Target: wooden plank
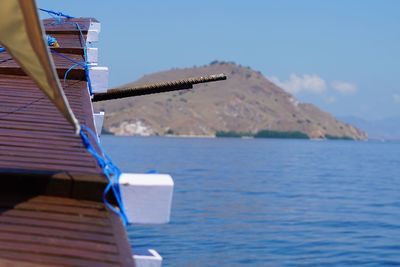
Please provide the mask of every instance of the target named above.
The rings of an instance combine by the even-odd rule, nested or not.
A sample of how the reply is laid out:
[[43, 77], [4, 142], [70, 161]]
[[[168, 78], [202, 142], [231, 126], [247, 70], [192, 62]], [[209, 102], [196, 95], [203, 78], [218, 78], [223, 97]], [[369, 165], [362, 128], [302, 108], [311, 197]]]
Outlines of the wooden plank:
[[119, 252], [121, 256], [120, 261], [121, 259], [121, 266], [128, 267], [134, 266], [132, 255], [132, 251], [129, 245], [129, 242], [127, 237], [126, 232], [122, 224], [121, 218], [116, 215], [117, 214], [111, 213], [110, 212], [110, 216], [114, 233], [114, 234], [119, 237], [116, 239], [116, 245], [118, 248]]
[[[0, 262], [5, 259], [53, 265], [60, 264], [71, 266], [134, 266], [126, 234], [119, 217], [105, 208], [104, 204], [97, 202], [58, 197], [23, 195], [16, 196], [6, 194], [0, 196], [0, 206], [7, 206], [8, 210], [0, 211]], [[102, 217], [97, 217], [100, 211]]]
[[[85, 61], [83, 55], [79, 54], [65, 54], [61, 52], [60, 53], [56, 50], [54, 50], [51, 54], [53, 58], [53, 61], [57, 69], [63, 69], [68, 68], [76, 64], [76, 63], [80, 63], [83, 65], [78, 65], [74, 68], [83, 70], [83, 66]], [[19, 68], [19, 64], [14, 60], [9, 58], [12, 57], [6, 52], [2, 52], [4, 53], [0, 53], [0, 63], [1, 61], [0, 67], [1, 69], [10, 68]], [[79, 40], [75, 41], [79, 43]]]
[[65, 248], [73, 248], [82, 249], [90, 251], [104, 252], [117, 254], [118, 252], [117, 247], [113, 244], [100, 243], [87, 241], [62, 239], [49, 237], [38, 236], [34, 236], [23, 234], [14, 233], [0, 232], [0, 240], [11, 242], [15, 241], [18, 242], [23, 243], [51, 245], [62, 249]]
[[[18, 204], [13, 207], [17, 209], [29, 210], [42, 211], [56, 213], [69, 214], [86, 217], [98, 217], [103, 218], [107, 217], [107, 213], [103, 206], [100, 210], [100, 208], [87, 208], [72, 206], [58, 204], [51, 204], [37, 203], [29, 201], [30, 202], [26, 202]], [[4, 202], [0, 204], [1, 206]]]
[[95, 266], [98, 267], [117, 267], [122, 265], [115, 263], [107, 263], [98, 261], [88, 260], [84, 260], [75, 258], [55, 256], [45, 255], [34, 253], [23, 253], [12, 251], [2, 250], [0, 253], [0, 258], [16, 260], [19, 262], [37, 263], [43, 266], [62, 266], [91, 267]]
[[17, 242], [5, 242], [0, 240], [0, 250], [20, 252], [26, 252], [42, 254], [65, 257], [71, 257], [92, 260], [97, 261], [114, 263], [114, 264], [118, 263], [119, 259], [117, 255], [104, 252], [100, 253], [72, 248], [66, 248], [60, 249], [56, 247], [48, 245], [34, 244], [27, 243], [25, 242], [21, 243]]
[[85, 224], [72, 223], [60, 222], [48, 221], [33, 219], [23, 218], [11, 216], [0, 216], [0, 223], [20, 225], [35, 226], [45, 226], [49, 229], [72, 230], [79, 232], [84, 232], [105, 234], [112, 234], [113, 232], [112, 230], [106, 227], [102, 227]]
[[[15, 159], [6, 159], [8, 160], [4, 160], [1, 162], [8, 166], [6, 167], [9, 169], [13, 169], [15, 171], [19, 169], [22, 171], [20, 172], [25, 172], [25, 173], [30, 170], [56, 171], [57, 172], [65, 171], [65, 169], [68, 169], [68, 172], [73, 173], [73, 172], [80, 173], [78, 172], [89, 173], [95, 173], [95, 171], [91, 168], [89, 168], [81, 166], [71, 166], [67, 164], [62, 164], [48, 163], [42, 162], [44, 163], [36, 163], [30, 162], [27, 160], [21, 160], [16, 162]], [[4, 184], [8, 184], [5, 181]]]
[[63, 214], [56, 214], [47, 212], [39, 211], [21, 210], [14, 209], [8, 210], [2, 212], [4, 215], [9, 216], [19, 217], [26, 218], [32, 218], [45, 219], [50, 221], [61, 222], [69, 222], [87, 224], [105, 226], [110, 225], [109, 220], [100, 218], [88, 217], [71, 216]]
[[46, 196], [40, 195], [42, 196], [36, 196], [32, 198], [29, 199], [30, 203], [44, 203], [52, 205], [56, 205], [61, 204], [65, 206], [76, 207], [82, 207], [89, 208], [102, 209], [104, 208], [104, 204], [102, 203], [90, 201], [71, 199], [62, 198], [51, 196]]
[[47, 236], [71, 240], [78, 240], [98, 242], [111, 244], [115, 241], [113, 237], [114, 236], [96, 234], [88, 233], [84, 233], [80, 232], [63, 230], [53, 229], [42, 228], [30, 226], [23, 226], [0, 223], [0, 232], [18, 233], [22, 233], [27, 235], [42, 236]]
[[[26, 261], [13, 260], [1, 259], [0, 257], [0, 267], [43, 267], [44, 265], [42, 264], [26, 262]], [[51, 266], [56, 267], [60, 266], [62, 265], [53, 265]], [[48, 266], [50, 265], [45, 265]]]
[[92, 22], [98, 23], [99, 22], [97, 19], [93, 18], [76, 18], [68, 19], [66, 22], [68, 23], [61, 23], [63, 24], [58, 23], [55, 19], [51, 18], [43, 20], [43, 24], [45, 28], [47, 33], [62, 32], [70, 32], [75, 33], [80, 31], [78, 29], [75, 24], [77, 22], [81, 30], [85, 33], [89, 30], [90, 24]]

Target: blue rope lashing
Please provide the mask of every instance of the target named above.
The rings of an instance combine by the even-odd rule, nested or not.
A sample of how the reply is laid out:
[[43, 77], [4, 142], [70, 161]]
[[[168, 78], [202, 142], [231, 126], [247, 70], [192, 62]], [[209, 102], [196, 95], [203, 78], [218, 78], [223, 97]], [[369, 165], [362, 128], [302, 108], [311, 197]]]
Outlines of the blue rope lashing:
[[83, 32], [78, 23], [74, 23], [75, 27], [76, 26], [80, 33], [80, 41], [83, 48], [84, 54], [84, 62], [80, 62], [76, 61], [53, 50], [50, 51], [74, 63], [65, 73], [64, 76], [64, 84], [66, 80], [70, 71], [79, 65], [83, 67], [85, 72], [85, 77], [88, 85], [88, 89], [91, 97], [93, 95], [93, 91], [90, 76], [89, 70], [89, 66], [87, 62], [87, 46], [84, 40]]
[[50, 10], [39, 8], [39, 10], [47, 13], [50, 15], [54, 15], [59, 17], [63, 17], [69, 19], [75, 18], [74, 17], [64, 14], [61, 12], [57, 12]]
[[0, 48], [0, 53], [7, 51], [6, 50], [5, 48], [1, 47]]
[[[81, 125], [81, 129], [80, 134], [83, 143], [88, 152], [95, 158], [98, 164], [101, 168], [108, 181], [108, 184], [103, 192], [102, 197], [104, 204], [117, 215], [120, 216], [124, 224], [124, 225], [128, 225], [128, 221], [123, 204], [119, 185], [119, 179], [121, 172], [117, 166], [113, 163], [111, 159], [104, 151], [100, 144], [97, 140], [97, 136], [93, 132], [92, 130], [85, 125]], [[115, 198], [119, 207], [119, 210], [109, 203], [107, 199], [107, 195], [111, 190], [114, 194]], [[90, 140], [89, 136], [94, 140], [95, 140], [99, 153]], [[85, 131], [90, 135], [85, 135]]]
[[85, 66], [85, 63], [84, 62], [80, 62], [73, 59], [64, 55], [63, 54], [58, 52], [54, 50], [51, 50], [51, 52], [70, 61], [75, 64], [80, 65], [83, 67]]
[[[70, 71], [76, 67], [76, 66], [81, 65], [83, 64], [79, 62], [73, 65], [65, 72], [64, 77], [64, 84], [65, 84], [67, 77]], [[84, 67], [86, 67], [85, 64]]]
[[89, 69], [87, 62], [88, 62], [87, 58], [87, 47], [83, 34], [82, 30], [79, 24], [77, 23], [75, 23], [80, 33], [80, 41], [83, 48], [84, 53], [85, 67], [84, 66], [85, 71], [85, 75], [88, 85], [88, 87], [90, 95], [91, 97], [93, 94], [93, 92], [90, 78]]
[[[65, 73], [64, 76], [64, 85], [65, 83], [67, 78], [70, 71], [77, 66], [82, 66], [85, 70], [85, 76], [87, 72], [86, 67], [87, 69], [87, 64], [86, 64], [83, 62], [79, 62], [68, 57], [54, 50], [51, 50], [52, 53], [64, 58], [74, 63]], [[89, 87], [89, 91], [91, 91], [91, 87], [90, 78], [86, 77], [86, 78], [88, 82]]]

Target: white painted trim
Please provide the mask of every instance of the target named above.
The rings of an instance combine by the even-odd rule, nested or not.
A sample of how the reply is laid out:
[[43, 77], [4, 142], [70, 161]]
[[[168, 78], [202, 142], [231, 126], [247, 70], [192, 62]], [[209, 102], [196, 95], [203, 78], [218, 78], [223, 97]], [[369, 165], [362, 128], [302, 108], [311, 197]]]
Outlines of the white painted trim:
[[135, 264], [136, 267], [161, 267], [162, 265], [163, 258], [159, 255], [157, 251], [153, 249], [149, 249], [148, 252], [151, 255], [133, 255], [133, 257]]
[[101, 29], [101, 24], [98, 22], [90, 22], [90, 25], [88, 30], [86, 42], [89, 43], [98, 42], [99, 40], [99, 36]]
[[120, 184], [123, 185], [130, 185], [130, 184], [146, 186], [174, 186], [174, 183], [171, 176], [167, 174], [157, 174], [151, 173], [147, 174], [139, 173], [123, 173], [120, 178]]
[[90, 66], [89, 69], [89, 75], [93, 92], [94, 93], [98, 93], [107, 92], [108, 87], [109, 71], [108, 67], [98, 66]]
[[170, 219], [174, 183], [172, 177], [167, 174], [139, 174], [123, 173], [120, 177], [120, 187], [122, 199], [125, 210], [129, 223], [144, 224], [161, 224], [168, 223]]
[[103, 125], [104, 121], [104, 116], [105, 114], [102, 110], [101, 112], [95, 113], [93, 113], [95, 127], [97, 136], [100, 138]]
[[98, 22], [91, 21], [89, 26], [89, 30], [94, 30], [100, 32], [101, 30], [101, 24], [102, 23]]
[[98, 42], [99, 40], [99, 32], [97, 31], [89, 30], [87, 34], [87, 38], [86, 41], [87, 43], [91, 43]]
[[92, 47], [87, 47], [87, 59], [88, 63], [93, 65], [97, 65], [98, 61], [98, 48]]

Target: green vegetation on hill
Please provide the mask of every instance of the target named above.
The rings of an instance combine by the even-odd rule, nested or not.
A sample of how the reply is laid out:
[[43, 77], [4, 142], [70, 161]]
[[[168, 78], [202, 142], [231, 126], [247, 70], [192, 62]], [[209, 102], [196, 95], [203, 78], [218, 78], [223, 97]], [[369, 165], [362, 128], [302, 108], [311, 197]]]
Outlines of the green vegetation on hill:
[[[263, 138], [267, 138], [290, 139], [310, 139], [310, 137], [305, 133], [298, 131], [281, 131], [265, 130], [261, 130], [256, 133], [243, 132], [229, 131], [217, 131], [215, 135], [217, 137], [230, 137], [237, 138], [246, 137]], [[354, 140], [354, 139], [348, 136], [337, 136], [326, 134], [325, 138], [329, 140]]]
[[216, 137], [238, 137], [236, 138], [243, 137], [266, 138], [276, 138], [297, 139], [309, 139], [308, 135], [302, 132], [298, 131], [278, 131], [266, 130], [262, 130], [255, 133], [242, 132], [228, 131], [217, 131], [216, 133]]
[[164, 134], [167, 135], [172, 135], [176, 134], [173, 129], [168, 129], [167, 132], [166, 130]]
[[298, 131], [280, 131], [264, 130], [260, 130], [262, 131], [258, 131], [254, 136], [256, 138], [276, 138], [295, 139], [309, 139], [309, 136], [306, 134], [302, 132]]
[[327, 134], [326, 136], [325, 134], [325, 138], [331, 140], [354, 140], [354, 139], [348, 136], [335, 136]]
[[237, 138], [244, 137], [251, 137], [255, 134], [249, 133], [240, 132], [230, 131], [217, 131], [215, 134], [216, 137], [233, 137]]

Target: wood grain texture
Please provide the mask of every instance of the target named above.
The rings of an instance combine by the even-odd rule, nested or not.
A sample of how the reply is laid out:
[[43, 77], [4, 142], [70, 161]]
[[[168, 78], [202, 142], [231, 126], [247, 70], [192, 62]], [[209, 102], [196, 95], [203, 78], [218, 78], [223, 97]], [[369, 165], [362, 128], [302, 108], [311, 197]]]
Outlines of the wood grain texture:
[[91, 201], [41, 195], [21, 195], [3, 194], [0, 198], [0, 267], [3, 260], [7, 262], [13, 260], [20, 262], [27, 261], [34, 264], [72, 266], [133, 266], [131, 252], [123, 226], [119, 217], [105, 208], [103, 203]]

